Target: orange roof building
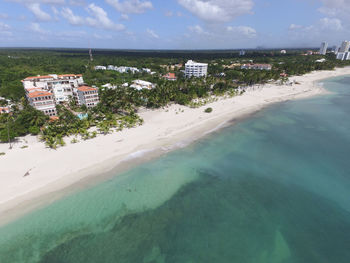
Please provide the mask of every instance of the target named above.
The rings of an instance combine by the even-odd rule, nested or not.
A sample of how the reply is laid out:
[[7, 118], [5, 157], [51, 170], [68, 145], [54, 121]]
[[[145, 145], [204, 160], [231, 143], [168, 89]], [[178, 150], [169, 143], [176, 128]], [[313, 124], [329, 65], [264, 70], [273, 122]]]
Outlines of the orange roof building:
[[27, 97], [28, 96], [30, 98], [39, 100], [39, 98], [43, 97], [45, 97], [41, 99], [52, 99], [53, 94], [49, 92], [41, 90], [35, 90], [35, 91], [28, 93]]
[[80, 86], [84, 85], [84, 81], [81, 74], [66, 74], [60, 75], [52, 74], [52, 75], [28, 77], [22, 80], [23, 85], [26, 93], [31, 93], [36, 90], [44, 90], [53, 93], [53, 97], [56, 104], [60, 104], [68, 102], [71, 97], [73, 97], [74, 88], [78, 88]]
[[169, 80], [173, 81], [177, 80], [175, 73], [168, 73], [162, 77], [166, 79]]
[[93, 87], [87, 86], [81, 86], [75, 89], [75, 98], [78, 105], [85, 105], [89, 108], [95, 107], [99, 102], [99, 100], [98, 89]]
[[77, 88], [78, 91], [85, 92], [90, 92], [88, 91], [96, 92], [97, 90], [97, 88], [95, 88], [87, 86], [81, 86]]
[[29, 92], [26, 94], [29, 104], [38, 110], [42, 111], [45, 114], [51, 117], [51, 116], [55, 116], [57, 115], [54, 97], [52, 93], [44, 90], [35, 90], [31, 92]]
[[22, 80], [23, 85], [26, 92], [27, 99], [31, 105], [37, 109], [42, 111], [49, 116], [56, 116], [56, 104], [68, 103], [73, 97], [79, 105], [85, 105], [88, 107], [93, 107], [97, 105], [99, 101], [98, 90], [97, 88], [86, 86], [83, 79], [82, 74], [65, 74], [59, 75], [54, 74], [50, 75], [28, 77]]

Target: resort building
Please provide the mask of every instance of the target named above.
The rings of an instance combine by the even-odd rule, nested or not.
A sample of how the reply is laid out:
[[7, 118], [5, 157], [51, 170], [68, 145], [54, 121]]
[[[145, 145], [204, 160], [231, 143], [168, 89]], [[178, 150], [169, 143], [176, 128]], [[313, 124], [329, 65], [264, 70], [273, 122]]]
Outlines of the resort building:
[[98, 89], [93, 87], [85, 86], [81, 86], [77, 88], [76, 88], [74, 93], [76, 101], [78, 105], [85, 105], [89, 108], [95, 107], [99, 102], [99, 100]]
[[177, 79], [176, 75], [174, 74], [176, 73], [168, 73], [162, 77], [170, 81], [176, 81]]
[[321, 46], [319, 51], [320, 55], [326, 55], [328, 46], [328, 43], [327, 42], [323, 42], [322, 41]]
[[82, 87], [85, 87], [83, 78], [81, 74], [71, 74], [59, 75], [51, 74], [53, 75], [42, 76], [28, 77], [22, 81], [26, 94], [27, 99], [32, 106], [50, 116], [56, 116], [56, 105], [68, 102], [74, 98], [78, 103], [79, 106], [84, 104], [89, 107], [95, 106], [98, 102], [98, 93], [97, 89], [93, 88], [94, 90], [87, 94], [83, 93], [78, 90]]
[[155, 84], [153, 84], [153, 83], [141, 80], [135, 80], [134, 79], [133, 84], [130, 85], [130, 87], [138, 90], [146, 89], [150, 89], [148, 90], [155, 88]]
[[256, 70], [270, 70], [272, 69], [272, 65], [270, 64], [243, 64], [241, 67], [241, 69]]
[[50, 92], [43, 90], [36, 89], [35, 91], [34, 89], [26, 93], [26, 96], [28, 100], [29, 104], [38, 110], [42, 111], [45, 114], [49, 116], [55, 116], [57, 115], [55, 102], [53, 94]]
[[69, 101], [69, 98], [73, 96], [73, 89], [78, 87], [84, 84], [83, 78], [81, 74], [77, 75], [73, 74], [59, 75], [51, 74], [53, 75], [43, 76], [29, 77], [23, 80], [22, 81], [24, 88], [27, 92], [34, 90], [39, 89], [51, 92], [54, 94], [54, 98], [57, 104]]
[[198, 63], [191, 60], [189, 60], [185, 65], [185, 75], [187, 78], [194, 77], [206, 77], [207, 75], [208, 64], [204, 63]]
[[139, 69], [135, 67], [119, 66], [120, 67], [112, 65], [104, 66], [99, 65], [94, 67], [95, 70], [109, 70], [116, 71], [120, 73], [134, 73], [132, 74], [143, 72], [154, 75], [157, 72], [152, 72], [151, 69], [147, 68], [145, 68]]

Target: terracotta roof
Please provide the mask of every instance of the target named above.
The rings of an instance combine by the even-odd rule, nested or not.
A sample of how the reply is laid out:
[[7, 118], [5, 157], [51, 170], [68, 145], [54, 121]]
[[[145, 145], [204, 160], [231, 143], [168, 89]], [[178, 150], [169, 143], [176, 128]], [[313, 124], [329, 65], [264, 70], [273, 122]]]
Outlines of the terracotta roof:
[[82, 77], [82, 74], [64, 74], [62, 75], [58, 75], [58, 77]]
[[37, 87], [32, 87], [34, 88], [26, 88], [25, 90], [28, 92], [32, 92], [37, 90], [42, 91], [42, 89]]
[[50, 116], [50, 120], [51, 122], [59, 120], [59, 117], [57, 116]]
[[53, 79], [53, 76], [47, 76], [49, 75], [45, 76], [34, 76], [25, 78], [24, 80], [28, 80], [41, 79], [49, 79], [47, 78]]
[[30, 93], [28, 93], [28, 96], [31, 98], [33, 98], [47, 96], [52, 96], [52, 93], [45, 91], [34, 91]]
[[[29, 80], [44, 79], [54, 79], [54, 77], [52, 76], [47, 75], [45, 76], [34, 76], [25, 78], [24, 80]], [[82, 77], [82, 74], [65, 74], [61, 75], [58, 75], [59, 78], [64, 77]]]
[[97, 89], [92, 87], [86, 86], [81, 86], [77, 88], [78, 90], [83, 92], [90, 91], [97, 91]]
[[175, 80], [176, 78], [176, 77], [175, 73], [167, 73], [167, 74], [163, 76], [163, 77], [167, 79], [171, 79]]

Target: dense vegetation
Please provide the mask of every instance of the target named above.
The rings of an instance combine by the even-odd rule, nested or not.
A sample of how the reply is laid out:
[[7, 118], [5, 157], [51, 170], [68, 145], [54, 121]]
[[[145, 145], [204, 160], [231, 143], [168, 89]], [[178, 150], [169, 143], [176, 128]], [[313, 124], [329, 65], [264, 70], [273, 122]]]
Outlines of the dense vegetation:
[[[300, 75], [315, 70], [325, 70], [348, 65], [349, 61], [338, 61], [332, 53], [326, 56], [326, 62], [321, 63], [315, 62], [323, 56], [302, 56], [303, 50], [289, 50], [287, 55], [282, 55], [277, 51], [250, 51], [245, 56], [239, 57], [237, 51], [128, 51], [98, 50], [94, 52], [94, 60], [90, 62], [87, 50], [55, 50], [51, 49], [43, 50], [34, 50], [0, 49], [0, 97], [4, 97], [16, 103], [12, 114], [0, 114], [0, 141], [5, 142], [30, 133], [35, 135], [39, 134], [49, 147], [55, 148], [59, 145], [64, 145], [64, 136], [73, 136], [72, 142], [77, 142], [79, 138], [88, 139], [96, 136], [97, 132], [105, 134], [112, 130], [119, 130], [143, 123], [137, 114], [138, 107], [158, 108], [163, 107], [172, 102], [193, 107], [202, 105], [211, 100], [213, 95], [236, 95], [238, 86], [251, 85], [281, 79], [281, 74]], [[100, 103], [96, 108], [89, 110], [85, 107], [76, 107], [75, 105], [59, 106], [58, 110], [59, 120], [51, 121], [44, 115], [27, 104], [24, 98], [24, 92], [21, 80], [29, 76], [53, 74], [60, 74], [72, 73], [83, 74], [85, 82], [89, 85], [95, 85], [99, 87], [107, 83], [118, 85], [117, 89], [100, 88]], [[195, 59], [209, 64], [209, 76], [205, 79], [185, 79], [180, 68], [165, 68], [175, 64], [184, 64], [188, 59]], [[94, 65], [130, 66], [140, 68], [149, 68], [158, 74], [152, 75], [145, 73], [119, 73], [115, 71], [108, 71], [94, 70]], [[155, 89], [138, 91], [127, 87], [121, 87], [122, 83], [129, 82], [136, 79], [142, 79], [157, 84]], [[273, 70], [269, 71], [249, 70], [243, 70], [234, 64], [251, 63], [268, 63], [273, 65]], [[169, 70], [176, 73], [178, 81], [167, 81], [160, 77]], [[82, 112], [87, 113], [87, 119], [80, 120], [74, 112]], [[0, 106], [6, 105], [6, 101], [0, 99]]]

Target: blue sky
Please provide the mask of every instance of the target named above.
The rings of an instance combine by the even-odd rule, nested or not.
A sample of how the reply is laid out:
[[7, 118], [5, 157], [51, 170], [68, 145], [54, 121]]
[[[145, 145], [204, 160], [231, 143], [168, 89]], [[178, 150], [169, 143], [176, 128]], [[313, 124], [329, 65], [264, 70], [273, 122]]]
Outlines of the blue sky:
[[258, 46], [277, 47], [318, 46], [321, 41], [328, 41], [332, 45], [339, 44], [343, 40], [347, 39], [350, 23], [350, 0], [0, 0], [0, 47], [75, 47], [153, 49], [211, 49], [254, 48]]

